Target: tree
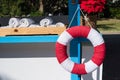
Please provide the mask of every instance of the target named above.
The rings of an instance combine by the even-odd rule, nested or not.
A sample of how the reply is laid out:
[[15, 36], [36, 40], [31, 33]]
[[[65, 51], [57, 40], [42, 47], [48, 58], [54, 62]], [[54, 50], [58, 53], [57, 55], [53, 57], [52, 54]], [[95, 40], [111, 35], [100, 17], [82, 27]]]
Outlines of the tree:
[[120, 5], [120, 0], [114, 0], [116, 1], [111, 0], [107, 0], [107, 2], [105, 6], [105, 10], [103, 12], [104, 16], [103, 14], [103, 17], [108, 18], [119, 18], [120, 20], [120, 7], [119, 3]]
[[67, 15], [68, 11], [67, 7], [68, 1], [69, 0], [1, 0], [0, 3], [1, 4], [0, 7], [0, 16], [5, 16], [3, 17], [8, 16], [14, 17], [12, 16], [16, 17], [21, 16], [29, 16], [27, 15], [32, 16], [38, 16], [42, 15], [42, 13], [46, 14], [48, 13], [52, 13], [54, 15], [63, 14]]
[[9, 15], [9, 7], [7, 6], [8, 2], [7, 0], [1, 0], [1, 4], [0, 8], [1, 6], [0, 10], [1, 12], [1, 16], [8, 15]]
[[54, 15], [62, 14], [66, 14], [64, 15], [68, 14], [68, 0], [43, 0], [43, 3], [44, 7], [43, 5], [44, 13], [45, 14], [49, 14], [50, 13]]

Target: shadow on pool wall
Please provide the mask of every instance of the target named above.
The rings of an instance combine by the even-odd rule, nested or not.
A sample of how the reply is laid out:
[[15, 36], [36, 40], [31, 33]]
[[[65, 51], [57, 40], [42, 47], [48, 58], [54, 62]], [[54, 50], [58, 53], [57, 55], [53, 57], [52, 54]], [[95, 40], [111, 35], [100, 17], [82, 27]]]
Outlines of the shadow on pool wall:
[[120, 34], [112, 34], [114, 35], [110, 34], [112, 35], [104, 35], [104, 37], [106, 44], [106, 56], [103, 67], [103, 79], [101, 80], [120, 80], [120, 61], [119, 63], [120, 59]]

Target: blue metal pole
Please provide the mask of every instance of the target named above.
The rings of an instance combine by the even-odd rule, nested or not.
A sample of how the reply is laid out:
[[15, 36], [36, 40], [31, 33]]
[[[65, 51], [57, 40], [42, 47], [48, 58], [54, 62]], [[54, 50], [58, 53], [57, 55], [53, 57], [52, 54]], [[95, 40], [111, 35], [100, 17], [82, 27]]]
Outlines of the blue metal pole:
[[[81, 48], [82, 44], [79, 42], [79, 38], [72, 40], [70, 44], [70, 56], [72, 61], [76, 63], [80, 63], [81, 61]], [[81, 80], [81, 75], [73, 74], [71, 74], [71, 80]]]
[[[69, 23], [70, 23], [77, 9], [79, 9], [76, 14], [70, 26], [79, 26], [80, 24], [80, 9], [78, 8], [80, 8], [79, 4], [79, 0], [69, 0], [68, 5], [69, 8], [68, 13], [69, 14], [68, 17]], [[75, 3], [71, 3], [74, 2], [75, 1]]]
[[[81, 25], [80, 24], [80, 11], [79, 7], [80, 9], [79, 2], [81, 0], [69, 0], [68, 7], [69, 5], [69, 16], [68, 17], [70, 25], [71, 23], [70, 27], [77, 26]], [[70, 54], [71, 60], [77, 63], [80, 63], [81, 61], [81, 43], [78, 41], [80, 41], [78, 37], [77, 39], [72, 40], [70, 44]], [[80, 75], [72, 74], [71, 75], [71, 80], [81, 80], [81, 76]], [[77, 9], [77, 14], [76, 12]], [[75, 17], [74, 15], [75, 13]]]

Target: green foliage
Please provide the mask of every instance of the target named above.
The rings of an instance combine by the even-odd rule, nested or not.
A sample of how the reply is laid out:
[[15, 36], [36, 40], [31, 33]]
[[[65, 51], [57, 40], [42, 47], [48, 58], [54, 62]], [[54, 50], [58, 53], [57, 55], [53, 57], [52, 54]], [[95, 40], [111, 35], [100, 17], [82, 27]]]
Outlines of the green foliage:
[[112, 7], [110, 8], [111, 16], [111, 17], [120, 19], [120, 7], [114, 7], [116, 8]]
[[120, 13], [115, 16], [117, 17], [115, 18], [120, 19]]
[[107, 4], [105, 6], [105, 11], [104, 9], [103, 13], [100, 13], [100, 17], [104, 18], [102, 17], [107, 18], [115, 18], [120, 19], [120, 7], [119, 3], [120, 5], [120, 0], [117, 1], [113, 3], [113, 1], [111, 0], [107, 0]]
[[[1, 4], [0, 7], [0, 17], [4, 17], [7, 16], [14, 17], [12, 16], [16, 17], [21, 16], [26, 16], [32, 13], [32, 14], [36, 13], [35, 14], [39, 12], [39, 0], [1, 0], [0, 3]], [[39, 16], [38, 14], [37, 16]]]
[[[8, 3], [6, 0], [2, 0], [0, 3], [1, 3], [0, 8], [0, 13], [1, 11], [0, 15], [2, 16], [3, 15], [8, 15], [9, 13], [9, 7], [5, 5]], [[4, 3], [6, 4], [3, 4]]]
[[114, 18], [120, 19], [120, 7], [119, 3], [120, 5], [120, 0], [117, 1], [113, 3], [112, 4], [110, 7], [111, 17]]
[[[67, 14], [67, 6], [68, 0], [0, 0], [0, 17], [4, 17], [8, 16], [13, 17], [19, 17], [17, 16], [21, 17], [24, 16], [24, 17], [29, 15], [30, 16], [39, 16], [43, 15], [43, 12], [45, 16], [46, 13], [52, 13], [54, 16], [54, 14], [58, 14], [60, 13], [68, 15]], [[43, 11], [44, 12], [40, 11], [41, 7], [40, 9], [41, 4], [43, 7]], [[40, 3], [41, 1], [42, 3], [42, 4]]]
[[30, 16], [34, 16], [32, 17], [37, 16], [43, 15], [43, 13], [39, 11], [35, 11], [37, 12], [32, 12], [31, 11]]
[[[64, 15], [68, 15], [68, 0], [0, 0], [0, 17], [5, 17], [7, 16], [14, 17], [12, 16], [16, 17], [29, 16], [27, 15], [32, 16], [40, 16], [51, 13], [51, 14], [55, 15], [64, 14]], [[112, 3], [112, 0], [107, 0], [107, 4], [106, 4], [104, 12], [100, 14], [100, 16], [108, 18], [110, 17], [112, 18], [116, 18], [120, 19], [120, 0], [119, 0], [114, 3]], [[40, 11], [40, 8], [41, 4], [43, 7], [43, 11], [44, 12]], [[42, 4], [40, 3], [41, 1], [42, 3]]]
[[64, 15], [68, 14], [68, 8], [67, 10], [68, 4], [68, 0], [43, 0], [44, 8], [44, 13], [50, 13], [54, 15], [58, 15], [59, 13], [64, 14], [66, 14]]

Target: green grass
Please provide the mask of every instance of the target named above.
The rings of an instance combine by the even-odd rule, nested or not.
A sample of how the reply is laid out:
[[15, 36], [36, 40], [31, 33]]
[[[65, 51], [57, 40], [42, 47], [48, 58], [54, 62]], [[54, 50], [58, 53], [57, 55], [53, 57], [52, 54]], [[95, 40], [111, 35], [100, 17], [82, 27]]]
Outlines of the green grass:
[[102, 20], [98, 20], [97, 23], [97, 28], [100, 32], [107, 33], [112, 33], [110, 32], [115, 33], [120, 33], [120, 20], [116, 19], [100, 19]]

